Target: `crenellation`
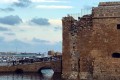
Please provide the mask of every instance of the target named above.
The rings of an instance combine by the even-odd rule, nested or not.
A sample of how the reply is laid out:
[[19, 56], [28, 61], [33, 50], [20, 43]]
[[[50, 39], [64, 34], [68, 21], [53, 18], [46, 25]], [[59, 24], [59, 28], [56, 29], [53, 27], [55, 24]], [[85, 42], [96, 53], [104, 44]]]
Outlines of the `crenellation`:
[[120, 2], [100, 2], [98, 6], [116, 6], [120, 5]]
[[96, 18], [100, 17], [103, 18], [112, 17], [110, 18], [114, 17], [112, 18], [117, 17], [119, 18], [120, 17], [119, 13], [120, 15], [120, 5], [116, 6], [104, 6], [94, 7], [92, 11], [93, 17], [94, 18], [98, 17]]

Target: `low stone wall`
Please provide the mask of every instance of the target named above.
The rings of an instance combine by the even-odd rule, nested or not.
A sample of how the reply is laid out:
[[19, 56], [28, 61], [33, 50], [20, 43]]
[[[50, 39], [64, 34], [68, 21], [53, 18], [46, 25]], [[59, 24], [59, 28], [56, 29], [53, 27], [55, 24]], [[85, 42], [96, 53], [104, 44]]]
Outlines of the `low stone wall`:
[[37, 72], [40, 68], [45, 67], [50, 67], [56, 72], [61, 72], [61, 61], [53, 61], [51, 62], [38, 62], [30, 64], [17, 65], [13, 66], [0, 66], [0, 72], [15, 72], [15, 70], [20, 69], [24, 71], [22, 72]]

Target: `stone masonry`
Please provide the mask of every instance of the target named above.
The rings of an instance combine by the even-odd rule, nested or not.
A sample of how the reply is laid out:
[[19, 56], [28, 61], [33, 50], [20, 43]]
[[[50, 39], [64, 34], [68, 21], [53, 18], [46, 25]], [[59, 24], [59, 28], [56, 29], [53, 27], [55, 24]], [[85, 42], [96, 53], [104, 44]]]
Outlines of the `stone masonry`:
[[120, 36], [120, 2], [101, 2], [98, 7], [93, 7], [92, 12], [92, 14], [88, 15], [84, 15], [82, 18], [78, 17], [78, 20], [76, 20], [71, 16], [64, 17], [62, 20], [63, 30], [63, 52], [62, 59], [63, 57], [62, 65], [63, 63], [62, 70], [62, 75], [64, 79], [69, 80], [120, 80]]
[[52, 62], [46, 61], [48, 62], [37, 62], [30, 64], [24, 64], [20, 65], [8, 66], [10, 65], [6, 66], [0, 66], [0, 72], [14, 72], [19, 69], [22, 70], [24, 71], [22, 72], [37, 72], [41, 69], [45, 67], [46, 67], [50, 68], [54, 70], [54, 72], [58, 72], [61, 73], [61, 61], [50, 61]]

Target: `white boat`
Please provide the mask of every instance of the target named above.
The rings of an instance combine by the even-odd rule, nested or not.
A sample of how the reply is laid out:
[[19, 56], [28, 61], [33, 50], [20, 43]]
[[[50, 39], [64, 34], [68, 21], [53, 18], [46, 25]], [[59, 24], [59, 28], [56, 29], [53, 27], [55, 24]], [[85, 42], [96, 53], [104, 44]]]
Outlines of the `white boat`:
[[44, 77], [51, 78], [53, 76], [54, 72], [52, 69], [42, 69], [41, 72]]

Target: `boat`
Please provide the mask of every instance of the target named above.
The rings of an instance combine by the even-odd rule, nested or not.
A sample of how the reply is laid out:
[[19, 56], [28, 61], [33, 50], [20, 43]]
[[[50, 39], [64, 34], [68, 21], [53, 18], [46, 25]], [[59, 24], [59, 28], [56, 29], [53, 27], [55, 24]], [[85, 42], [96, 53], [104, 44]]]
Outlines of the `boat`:
[[44, 77], [51, 78], [53, 76], [54, 72], [52, 69], [42, 69], [41, 72]]

